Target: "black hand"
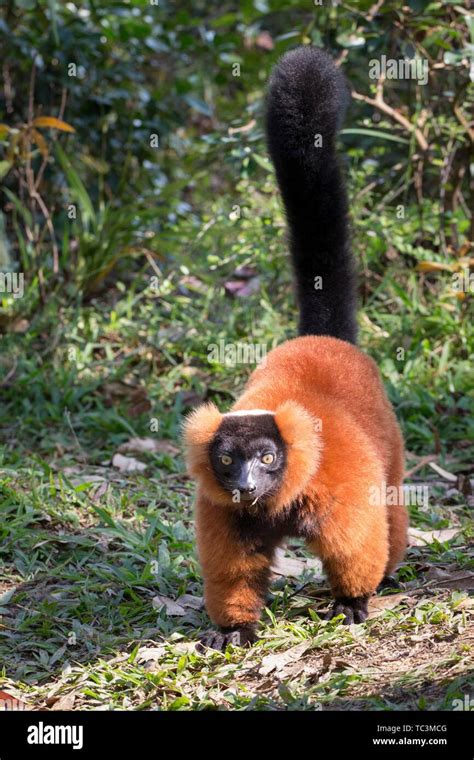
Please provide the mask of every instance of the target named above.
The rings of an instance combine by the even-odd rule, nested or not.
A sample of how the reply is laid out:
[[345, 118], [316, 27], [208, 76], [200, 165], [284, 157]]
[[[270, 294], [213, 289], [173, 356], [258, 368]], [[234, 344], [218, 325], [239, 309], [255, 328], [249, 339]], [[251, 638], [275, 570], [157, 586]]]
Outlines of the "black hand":
[[355, 623], [361, 623], [365, 621], [368, 616], [368, 596], [356, 597], [352, 598], [348, 597], [344, 597], [336, 598], [333, 606], [325, 619], [331, 619], [343, 613], [344, 617], [343, 624], [348, 625]]
[[237, 627], [227, 628], [223, 628], [219, 631], [215, 630], [208, 631], [201, 636], [197, 647], [199, 651], [204, 651], [205, 648], [211, 648], [224, 652], [228, 644], [235, 646], [247, 646], [253, 643], [257, 638], [255, 626], [251, 625]]
[[387, 589], [391, 589], [400, 591], [402, 588], [397, 580], [394, 576], [385, 576], [375, 591], [380, 592]]

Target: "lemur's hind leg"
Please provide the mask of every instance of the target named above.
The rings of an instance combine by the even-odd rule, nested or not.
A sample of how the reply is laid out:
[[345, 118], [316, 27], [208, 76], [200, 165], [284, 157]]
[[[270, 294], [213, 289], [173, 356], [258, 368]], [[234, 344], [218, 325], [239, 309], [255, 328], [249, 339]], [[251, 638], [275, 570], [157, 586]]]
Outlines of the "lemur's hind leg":
[[344, 615], [344, 624], [361, 623], [368, 617], [368, 602], [382, 580], [388, 556], [388, 543], [382, 532], [379, 538], [380, 542], [368, 540], [362, 547], [352, 547], [348, 544], [335, 555], [325, 555], [324, 549], [317, 552], [322, 558], [324, 569], [328, 577], [334, 599], [334, 603], [327, 617], [330, 619], [341, 614]]
[[201, 497], [197, 500], [196, 513], [196, 521], [199, 557], [204, 577], [204, 592], [206, 609], [212, 621], [220, 627], [219, 631], [208, 631], [200, 639], [201, 645], [222, 650], [230, 643], [241, 646], [252, 643], [257, 639], [256, 629], [265, 603], [271, 575], [271, 565], [274, 554], [274, 546], [266, 543], [241, 540], [232, 522], [232, 511], [212, 504]]
[[394, 590], [401, 590], [401, 586], [397, 580], [393, 575], [385, 575], [384, 577], [376, 589], [377, 593], [382, 592], [389, 589]]
[[355, 623], [363, 623], [366, 619], [368, 615], [368, 605], [369, 595], [358, 597], [337, 597], [332, 607], [326, 616], [326, 619], [332, 619], [342, 614], [344, 616], [343, 620], [343, 624], [348, 625]]
[[387, 519], [383, 505], [372, 505], [367, 502], [368, 487], [361, 487], [357, 493], [353, 490], [346, 493], [347, 499], [342, 489], [331, 507], [331, 511], [324, 523], [320, 536], [310, 546], [321, 559], [335, 600], [329, 614], [329, 619], [343, 613], [345, 624], [361, 623], [368, 617], [368, 601], [382, 580], [387, 565], [389, 553]]
[[343, 624], [363, 623], [368, 615], [368, 601], [377, 588], [382, 579], [387, 557], [387, 546], [379, 548], [367, 547], [365, 551], [348, 553], [344, 556], [328, 557], [323, 560], [323, 566], [328, 576], [331, 588], [335, 601], [327, 617], [330, 619], [339, 615], [344, 614]]
[[398, 565], [403, 559], [407, 550], [409, 515], [404, 503], [397, 503], [399, 504], [387, 506], [387, 516], [389, 527], [389, 555], [383, 578], [377, 589], [378, 592], [388, 589], [398, 590], [402, 587], [393, 575]]
[[387, 506], [387, 513], [389, 528], [389, 555], [386, 569], [385, 570], [385, 576], [391, 576], [399, 563], [403, 560], [406, 552], [408, 537], [407, 539], [409, 518], [407, 509], [403, 502], [391, 506]]
[[403, 489], [404, 467], [404, 459], [403, 442], [397, 429], [399, 443], [394, 452], [387, 479], [388, 484], [393, 484], [392, 492], [396, 494], [395, 498], [387, 499], [386, 506], [389, 530], [389, 556], [385, 573], [385, 577], [390, 577], [405, 555], [408, 542], [408, 535], [409, 515], [406, 507]]

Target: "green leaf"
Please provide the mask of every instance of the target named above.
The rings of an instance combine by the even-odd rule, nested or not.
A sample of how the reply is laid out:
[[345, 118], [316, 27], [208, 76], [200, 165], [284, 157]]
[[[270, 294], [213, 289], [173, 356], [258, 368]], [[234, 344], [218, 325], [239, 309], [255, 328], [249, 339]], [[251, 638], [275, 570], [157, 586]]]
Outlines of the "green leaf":
[[196, 97], [188, 94], [185, 94], [183, 99], [191, 108], [204, 115], [210, 117], [212, 116], [212, 109], [208, 105], [208, 104]]
[[345, 48], [361, 47], [361, 46], [365, 45], [366, 40], [363, 36], [352, 33], [352, 34], [343, 33], [343, 34], [338, 35], [336, 39], [339, 45]]
[[90, 197], [87, 192], [85, 187], [77, 173], [74, 169], [65, 153], [58, 143], [56, 149], [57, 156], [65, 174], [73, 194], [79, 204], [83, 221], [86, 226], [90, 223], [96, 224], [96, 214]]
[[259, 155], [253, 152], [252, 157], [256, 163], [268, 172], [273, 174], [273, 167], [270, 161], [265, 157]]
[[404, 144], [409, 144], [409, 140], [395, 135], [377, 130], [373, 130], [368, 128], [349, 128], [341, 130], [340, 135], [364, 135]]
[[11, 190], [7, 188], [2, 189], [13, 204], [17, 211], [23, 219], [27, 226], [31, 228], [33, 227], [33, 219], [31, 214], [29, 210], [22, 204], [20, 200]]
[[4, 160], [0, 162], [0, 181], [7, 174], [12, 166], [12, 163], [8, 161]]
[[58, 26], [57, 5], [56, 0], [48, 0], [48, 4], [50, 11], [52, 28], [53, 32], [54, 40], [56, 45], [59, 46], [60, 43], [58, 33]]

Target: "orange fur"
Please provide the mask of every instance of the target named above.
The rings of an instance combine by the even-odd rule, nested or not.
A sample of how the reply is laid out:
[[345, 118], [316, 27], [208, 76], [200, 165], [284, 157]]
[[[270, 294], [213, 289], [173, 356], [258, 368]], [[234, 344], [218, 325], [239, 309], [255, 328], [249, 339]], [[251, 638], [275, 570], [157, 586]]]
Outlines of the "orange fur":
[[[405, 552], [408, 517], [403, 502], [390, 507], [371, 498], [374, 489], [401, 485], [403, 476], [403, 441], [393, 410], [387, 398], [375, 363], [355, 346], [335, 338], [307, 336], [288, 341], [270, 352], [265, 365], [255, 370], [233, 410], [266, 409], [275, 413], [275, 420], [287, 447], [287, 467], [282, 488], [267, 504], [269, 520], [286, 511], [296, 502], [318, 520], [318, 536], [309, 546], [322, 560], [335, 596], [354, 597], [372, 594], [385, 574], [391, 573]], [[196, 514], [198, 547], [205, 583], [206, 604], [211, 620], [223, 626], [257, 621], [264, 601], [275, 546], [242, 541], [232, 530], [232, 513], [242, 506], [233, 503], [231, 496], [215, 482], [207, 451], [223, 416], [214, 405], [206, 405], [193, 413], [186, 423], [185, 434], [189, 472], [200, 481]]]
[[197, 538], [201, 565], [205, 581], [205, 600], [208, 614], [215, 623], [222, 626], [229, 626], [258, 621], [264, 601], [264, 595], [268, 581], [272, 556], [242, 546], [235, 540], [230, 526], [226, 507], [220, 507], [208, 500], [200, 489], [198, 493], [196, 512]]
[[290, 504], [305, 490], [318, 467], [321, 455], [322, 441], [317, 431], [316, 422], [310, 413], [300, 404], [292, 400], [288, 400], [276, 407], [275, 420], [281, 435], [287, 446], [287, 469], [284, 481], [276, 499], [270, 500], [269, 505], [270, 509], [277, 509]]

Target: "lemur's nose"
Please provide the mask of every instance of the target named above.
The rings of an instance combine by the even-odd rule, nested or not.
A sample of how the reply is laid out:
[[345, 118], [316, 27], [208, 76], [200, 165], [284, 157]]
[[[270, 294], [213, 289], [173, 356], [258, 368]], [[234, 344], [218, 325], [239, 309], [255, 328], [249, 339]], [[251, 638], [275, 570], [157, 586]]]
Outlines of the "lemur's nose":
[[249, 496], [253, 494], [257, 489], [257, 485], [254, 479], [254, 476], [252, 472], [253, 465], [253, 461], [245, 461], [242, 466], [238, 478], [237, 487], [241, 494]]

